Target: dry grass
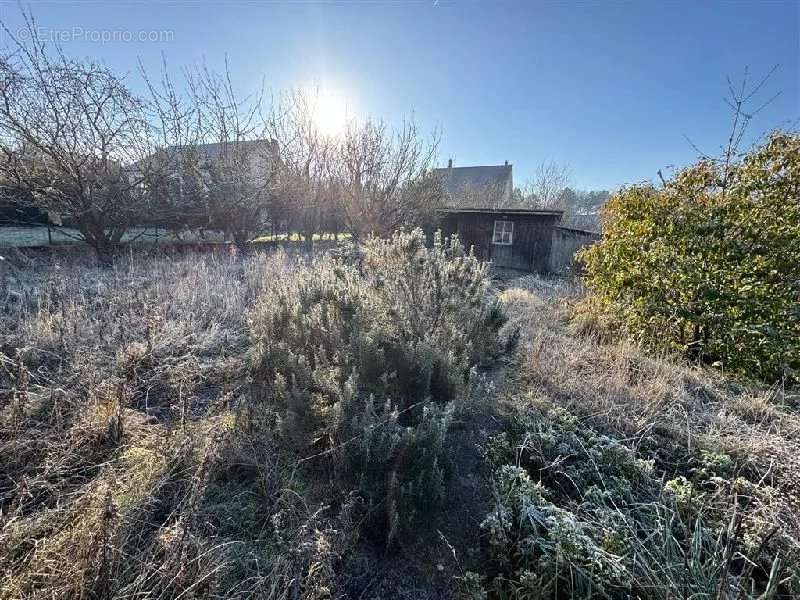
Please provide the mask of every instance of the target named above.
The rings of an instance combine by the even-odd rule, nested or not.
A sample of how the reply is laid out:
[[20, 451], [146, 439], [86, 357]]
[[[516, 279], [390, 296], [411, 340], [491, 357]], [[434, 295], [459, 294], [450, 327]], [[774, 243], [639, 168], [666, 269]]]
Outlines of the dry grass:
[[[509, 328], [519, 328], [518, 381], [511, 396], [512, 403], [524, 402], [565, 408], [580, 417], [584, 423], [623, 442], [641, 457], [653, 460], [665, 479], [696, 474], [703, 456], [724, 454], [732, 458], [736, 476], [768, 489], [771, 497], [749, 507], [765, 525], [775, 528], [788, 562], [787, 572], [798, 574], [796, 561], [800, 550], [800, 417], [796, 405], [797, 391], [733, 380], [713, 370], [693, 367], [673, 357], [648, 355], [638, 347], [580, 323], [570, 321], [584, 293], [578, 282], [527, 277], [512, 281], [499, 295], [510, 316]], [[724, 489], [734, 494], [738, 488], [731, 484]]]
[[[247, 314], [256, 297], [294, 265], [286, 256], [194, 255], [156, 258], [132, 255], [106, 270], [84, 262], [34, 259], [18, 254], [0, 287], [4, 303], [0, 323], [0, 504], [1, 597], [176, 597], [183, 595], [247, 595], [264, 584], [275, 567], [268, 559], [254, 569], [253, 580], [227, 581], [239, 564], [257, 564], [266, 534], [256, 528], [243, 538], [236, 527], [265, 527], [264, 521], [236, 514], [257, 502], [272, 503], [280, 496], [269, 454], [269, 439], [255, 445], [236, 434], [236, 406], [246, 392]], [[236, 471], [251, 471], [250, 486], [223, 486], [218, 482]]]
[[800, 472], [795, 458], [800, 450], [800, 416], [793, 404], [793, 392], [777, 386], [769, 388], [727, 378], [715, 370], [693, 367], [669, 356], [652, 356], [626, 341], [607, 341], [592, 332], [582, 332], [569, 321], [573, 308], [583, 292], [576, 282], [555, 282], [550, 289], [534, 278], [523, 278], [499, 295], [511, 317], [510, 327], [520, 327], [523, 350], [519, 366], [521, 377], [551, 398], [578, 412], [602, 429], [641, 445], [650, 435], [683, 446], [689, 451], [705, 447], [738, 449], [740, 454], [756, 468], [780, 469], [788, 475], [797, 476]]
[[214, 254], [175, 256], [130, 255], [103, 269], [77, 255], [55, 260], [20, 253], [12, 255], [0, 283], [0, 578], [0, 598], [247, 598], [302, 599], [344, 597], [451, 597], [456, 587], [450, 572], [430, 569], [430, 556], [452, 565], [452, 552], [436, 536], [409, 549], [409, 560], [399, 561], [364, 533], [365, 507], [359, 496], [330, 499], [330, 482], [309, 478], [305, 463], [287, 444], [279, 443], [275, 417], [267, 409], [259, 415], [257, 432], [250, 412], [255, 394], [250, 376], [251, 322], [256, 304], [268, 304], [273, 284], [302, 268], [303, 256]]
[[[452, 597], [464, 571], [482, 565], [480, 520], [491, 501], [491, 482], [481, 458], [487, 438], [507, 425], [504, 416], [529, 406], [569, 409], [589, 426], [622, 442], [643, 458], [652, 458], [665, 479], [691, 474], [702, 451], [728, 454], [743, 478], [775, 489], [775, 495], [751, 518], [771, 519], [785, 548], [800, 540], [800, 423], [792, 391], [748, 385], [665, 357], [648, 356], [637, 348], [570, 325], [569, 316], [582, 291], [576, 282], [528, 277], [507, 282], [499, 295], [510, 318], [505, 333], [518, 332], [519, 344], [500, 385], [501, 407], [457, 423], [459, 475], [449, 485], [445, 513], [415, 542], [392, 556], [360, 540], [361, 505], [355, 496], [332, 508], [296, 467], [298, 457], [268, 434], [249, 436], [240, 413], [253, 392], [248, 377], [249, 317], [258, 297], [267, 297], [274, 282], [296, 269], [298, 259], [280, 255], [128, 256], [107, 270], [75, 258], [58, 260], [12, 255], [0, 286], [0, 598], [248, 598]], [[785, 571], [791, 573], [793, 557], [786, 556]]]

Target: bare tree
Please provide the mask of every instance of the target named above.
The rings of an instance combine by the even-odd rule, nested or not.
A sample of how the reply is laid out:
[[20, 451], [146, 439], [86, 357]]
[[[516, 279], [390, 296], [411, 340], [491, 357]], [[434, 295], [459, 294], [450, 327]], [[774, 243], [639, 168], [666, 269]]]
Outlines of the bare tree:
[[[742, 155], [741, 146], [753, 118], [762, 111], [781, 95], [780, 89], [765, 100], [757, 98], [761, 91], [780, 66], [776, 64], [759, 80], [755, 84], [751, 83], [749, 68], [745, 67], [740, 83], [735, 84], [727, 75], [728, 95], [722, 99], [731, 111], [731, 128], [726, 142], [721, 148], [721, 152], [719, 156], [710, 155], [702, 151], [689, 137], [685, 136], [690, 145], [698, 152], [700, 158], [722, 167], [722, 180], [720, 184], [723, 195], [726, 191], [735, 163]], [[659, 169], [658, 174], [663, 184], [664, 178]]]
[[145, 165], [144, 171], [147, 175], [145, 199], [148, 222], [158, 227], [165, 227], [178, 237], [184, 230], [203, 230], [212, 226], [208, 200], [208, 192], [201, 163], [202, 159], [203, 123], [200, 108], [192, 95], [176, 90], [164, 60], [160, 78], [153, 81], [140, 62], [140, 73], [149, 93], [147, 105], [148, 118], [152, 125], [159, 149], [138, 165]]
[[221, 75], [204, 67], [188, 74], [187, 79], [190, 97], [194, 103], [200, 130], [196, 138], [197, 142], [179, 153], [183, 175], [188, 177], [193, 172], [192, 194], [201, 194], [207, 207], [210, 225], [227, 233], [237, 245], [243, 245], [264, 228], [268, 218], [268, 210], [275, 187], [278, 162], [277, 149], [274, 141], [264, 139], [264, 124], [262, 118], [263, 91], [252, 96], [240, 97], [232, 86], [226, 62], [226, 72]]
[[204, 145], [191, 144], [171, 145], [158, 150], [148, 158], [148, 168], [151, 174], [147, 179], [143, 202], [145, 210], [142, 220], [152, 226], [165, 228], [178, 238], [184, 231], [201, 231], [217, 228], [211, 213], [209, 201], [209, 187], [206, 180], [207, 175], [204, 171]]
[[115, 246], [135, 220], [140, 208], [144, 172], [129, 169], [131, 165], [150, 153], [152, 141], [142, 102], [133, 95], [123, 81], [104, 66], [90, 61], [78, 61], [66, 58], [58, 48], [49, 48], [35, 37], [36, 26], [32, 16], [23, 12], [28, 28], [27, 40], [21, 40], [4, 28], [10, 44], [0, 52], [0, 169], [4, 180], [9, 181], [40, 207], [74, 225], [78, 231], [77, 237], [91, 245], [102, 259], [107, 259]]
[[284, 95], [270, 113], [267, 125], [267, 131], [279, 159], [276, 171], [275, 188], [288, 218], [301, 233], [308, 249], [313, 248], [313, 236], [320, 232], [324, 225], [332, 221], [331, 214], [340, 209], [337, 201], [339, 187], [333, 176], [335, 160], [338, 147], [336, 138], [321, 133], [315, 117], [319, 100], [318, 94], [295, 89]]
[[445, 197], [443, 181], [432, 172], [438, 141], [436, 134], [430, 141], [423, 140], [413, 120], [408, 120], [397, 130], [390, 130], [384, 122], [367, 121], [361, 124], [351, 122], [341, 143], [337, 173], [344, 213], [350, 232], [357, 238], [368, 233], [387, 234], [401, 227], [419, 224], [431, 219], [435, 210]]
[[562, 209], [564, 202], [563, 196], [565, 189], [569, 186], [571, 176], [569, 167], [553, 162], [546, 161], [539, 164], [532, 178], [519, 190], [515, 191], [516, 203], [525, 207], [543, 209]]

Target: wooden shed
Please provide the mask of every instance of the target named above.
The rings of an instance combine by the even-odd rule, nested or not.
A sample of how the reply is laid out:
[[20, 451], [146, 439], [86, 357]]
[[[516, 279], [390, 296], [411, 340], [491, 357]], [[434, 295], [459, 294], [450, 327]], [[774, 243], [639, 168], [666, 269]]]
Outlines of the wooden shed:
[[475, 255], [482, 260], [490, 260], [496, 266], [531, 271], [547, 272], [553, 269], [551, 258], [554, 228], [560, 223], [563, 211], [556, 210], [451, 208], [440, 210], [440, 223], [443, 234], [448, 235], [457, 233], [465, 247], [473, 247]]

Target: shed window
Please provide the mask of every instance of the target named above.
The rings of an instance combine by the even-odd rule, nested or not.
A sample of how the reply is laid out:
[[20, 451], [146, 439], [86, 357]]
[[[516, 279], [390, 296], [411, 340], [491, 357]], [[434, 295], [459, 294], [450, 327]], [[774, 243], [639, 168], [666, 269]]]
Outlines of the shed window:
[[513, 222], [504, 220], [495, 220], [494, 223], [493, 244], [506, 245], [511, 245], [513, 240]]

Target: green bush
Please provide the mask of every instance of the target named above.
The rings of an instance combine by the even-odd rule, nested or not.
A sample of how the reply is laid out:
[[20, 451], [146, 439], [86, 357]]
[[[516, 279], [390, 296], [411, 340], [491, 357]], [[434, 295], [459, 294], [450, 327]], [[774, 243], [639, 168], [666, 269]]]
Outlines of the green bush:
[[530, 398], [520, 398], [523, 407], [504, 431], [494, 437], [488, 447], [488, 457], [494, 466], [494, 505], [481, 524], [485, 542], [481, 571], [469, 573], [463, 580], [464, 595], [471, 598], [651, 598], [704, 596], [745, 598], [768, 597], [767, 591], [791, 594], [795, 590], [783, 562], [793, 541], [775, 535], [770, 515], [771, 487], [741, 479], [725, 480], [737, 467], [727, 455], [700, 451], [691, 481], [682, 476], [669, 480], [623, 442], [596, 431], [562, 408], [537, 409], [530, 406]]
[[[543, 484], [533, 481], [527, 471], [520, 467], [505, 465], [496, 472], [496, 494], [498, 501], [494, 509], [481, 524], [486, 534], [489, 556], [493, 569], [490, 589], [501, 597], [522, 598], [556, 598], [560, 589], [569, 597], [607, 596], [609, 589], [625, 588], [629, 574], [623, 557], [615, 554], [616, 548], [598, 533], [598, 527], [575, 512], [560, 507], [552, 502], [552, 493]], [[613, 526], [613, 521], [609, 519], [608, 526]]]
[[776, 132], [763, 144], [730, 166], [706, 160], [679, 172], [662, 187], [638, 185], [623, 189], [604, 208], [603, 240], [583, 252], [587, 283], [604, 309], [615, 314], [626, 331], [646, 344], [678, 350], [690, 358], [721, 366], [727, 370], [762, 379], [797, 378], [800, 367], [800, 135]]
[[[446, 240], [437, 235], [431, 248], [426, 247], [424, 235], [418, 230], [410, 233], [396, 233], [390, 240], [372, 238], [361, 247], [359, 260], [326, 259], [289, 275], [260, 300], [251, 319], [253, 380], [263, 405], [276, 409], [279, 431], [308, 462], [323, 466], [343, 495], [355, 488], [364, 496], [374, 529], [390, 540], [410, 529], [442, 500], [448, 463], [445, 443], [452, 415], [473, 389], [477, 366], [499, 352], [498, 331], [503, 319], [497, 308], [486, 302], [487, 267], [465, 251], [455, 238]], [[250, 407], [253, 417], [263, 413], [256, 407]]]

